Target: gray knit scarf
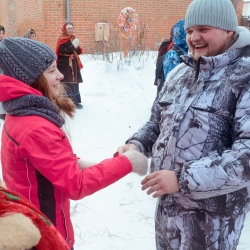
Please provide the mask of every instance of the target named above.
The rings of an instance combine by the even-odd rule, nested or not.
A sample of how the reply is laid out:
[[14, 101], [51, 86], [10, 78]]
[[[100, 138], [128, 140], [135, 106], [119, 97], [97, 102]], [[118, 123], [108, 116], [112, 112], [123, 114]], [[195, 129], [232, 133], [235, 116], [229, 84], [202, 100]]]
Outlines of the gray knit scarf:
[[59, 127], [62, 127], [65, 122], [64, 118], [60, 115], [60, 111], [59, 110], [47, 97], [34, 95], [28, 95], [24, 96], [7, 101], [3, 102], [3, 107], [6, 112], [11, 115], [16, 116], [29, 116], [34, 115], [42, 117], [50, 121], [54, 124]]

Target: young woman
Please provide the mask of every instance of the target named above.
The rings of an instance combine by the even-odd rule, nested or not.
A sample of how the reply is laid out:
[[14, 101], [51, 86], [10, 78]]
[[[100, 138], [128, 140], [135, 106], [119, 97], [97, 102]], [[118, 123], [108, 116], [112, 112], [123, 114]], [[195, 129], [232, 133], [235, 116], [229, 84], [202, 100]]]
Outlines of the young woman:
[[70, 199], [78, 200], [112, 184], [132, 171], [142, 175], [147, 172], [147, 158], [135, 150], [103, 161], [90, 167], [82, 160], [79, 165], [79, 159], [73, 152], [69, 141], [65, 133], [61, 128], [64, 123], [63, 113], [73, 118], [75, 106], [70, 98], [65, 98], [60, 82], [64, 77], [57, 68], [55, 54], [47, 45], [30, 39], [20, 38], [6, 38], [0, 44], [0, 66], [5, 74], [0, 76], [0, 99], [7, 114], [2, 133], [2, 140], [1, 157], [3, 178], [8, 189], [20, 193], [27, 198], [50, 219], [65, 239], [72, 249], [74, 242], [73, 228], [70, 218]]
[[74, 27], [72, 22], [68, 22], [63, 25], [62, 29], [62, 33], [58, 39], [57, 44], [56, 50], [57, 58], [58, 68], [64, 75], [63, 81], [67, 87], [67, 94], [73, 101], [77, 109], [81, 109], [83, 107], [81, 104], [81, 98], [79, 90], [79, 84], [83, 81], [79, 70], [83, 68], [83, 66], [78, 55], [82, 53], [82, 49], [79, 45], [79, 39], [73, 35]]

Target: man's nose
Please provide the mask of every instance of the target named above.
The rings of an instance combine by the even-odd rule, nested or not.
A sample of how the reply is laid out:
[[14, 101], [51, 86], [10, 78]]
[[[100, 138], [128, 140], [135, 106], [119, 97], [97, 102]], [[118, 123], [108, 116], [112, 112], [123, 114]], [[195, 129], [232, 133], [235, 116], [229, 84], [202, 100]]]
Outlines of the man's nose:
[[199, 40], [201, 36], [199, 32], [195, 31], [193, 31], [191, 37], [191, 41], [195, 41]]

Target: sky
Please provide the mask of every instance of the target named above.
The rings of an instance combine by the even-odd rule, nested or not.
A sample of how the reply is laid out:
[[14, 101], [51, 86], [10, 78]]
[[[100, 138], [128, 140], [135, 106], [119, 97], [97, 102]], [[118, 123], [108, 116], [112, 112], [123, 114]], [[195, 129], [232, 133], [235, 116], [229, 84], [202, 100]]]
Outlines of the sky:
[[[65, 128], [68, 132], [74, 152], [81, 158], [98, 163], [104, 159], [111, 158], [119, 146], [124, 144], [125, 140], [136, 131], [149, 119], [151, 107], [156, 94], [156, 88], [153, 84], [156, 58], [156, 52], [145, 51], [143, 55], [132, 56], [124, 59], [122, 53], [115, 54], [112, 63], [103, 60], [103, 56], [83, 55], [81, 57], [84, 67], [82, 71], [83, 81], [80, 85], [83, 109], [77, 109], [73, 120], [67, 119]], [[155, 208], [157, 200], [146, 194], [141, 188], [140, 181], [145, 178], [134, 173], [130, 173], [122, 179], [108, 187], [78, 201], [71, 201], [71, 217], [75, 232], [75, 250], [155, 250], [154, 223]], [[250, 249], [249, 233], [250, 229], [250, 217], [248, 213], [237, 250]], [[3, 123], [0, 119], [0, 129], [2, 130]]]

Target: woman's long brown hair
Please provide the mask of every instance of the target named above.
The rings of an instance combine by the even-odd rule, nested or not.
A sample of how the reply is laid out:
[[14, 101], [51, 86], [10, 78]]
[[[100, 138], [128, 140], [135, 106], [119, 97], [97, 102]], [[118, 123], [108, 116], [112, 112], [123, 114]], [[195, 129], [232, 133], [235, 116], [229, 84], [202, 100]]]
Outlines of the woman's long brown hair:
[[57, 106], [59, 107], [60, 111], [62, 111], [68, 115], [69, 117], [73, 118], [75, 110], [75, 105], [74, 103], [70, 98], [66, 97], [66, 92], [64, 87], [63, 84], [60, 84], [60, 92], [59, 96], [54, 96], [50, 88], [46, 78], [45, 78], [43, 74], [41, 74], [38, 78], [31, 86], [32, 87], [38, 90], [53, 103]]

